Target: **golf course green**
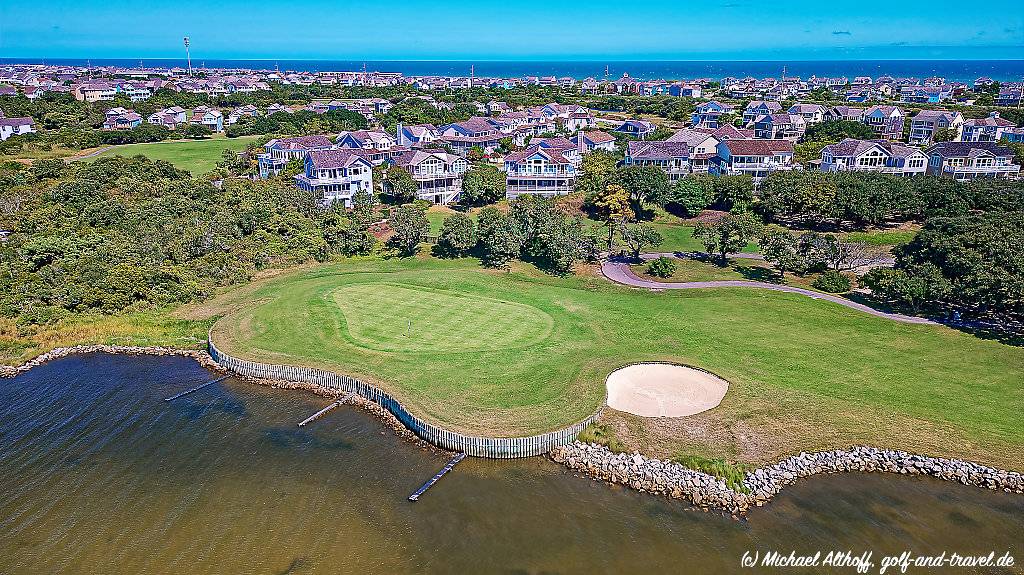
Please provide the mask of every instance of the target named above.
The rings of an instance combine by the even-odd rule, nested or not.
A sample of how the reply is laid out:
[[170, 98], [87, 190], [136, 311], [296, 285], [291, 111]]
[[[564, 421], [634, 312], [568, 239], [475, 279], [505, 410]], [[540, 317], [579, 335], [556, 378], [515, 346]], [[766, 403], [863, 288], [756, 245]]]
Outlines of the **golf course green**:
[[475, 260], [397, 259], [356, 260], [303, 269], [223, 294], [211, 304], [221, 316], [211, 331], [216, 345], [230, 355], [262, 362], [323, 367], [364, 379], [389, 391], [415, 414], [454, 431], [497, 436], [528, 435], [566, 426], [584, 418], [605, 402], [605, 377], [616, 368], [639, 361], [672, 361], [711, 371], [731, 382], [721, 406], [692, 418], [643, 420], [612, 413], [611, 424], [622, 429], [628, 445], [652, 453], [690, 452], [748, 462], [770, 461], [788, 452], [865, 444], [974, 459], [1020, 469], [1024, 445], [1020, 415], [1024, 410], [1024, 350], [943, 327], [902, 324], [802, 296], [741, 288], [653, 292], [614, 285], [591, 271], [564, 278], [548, 276], [522, 263], [509, 272], [483, 269]]

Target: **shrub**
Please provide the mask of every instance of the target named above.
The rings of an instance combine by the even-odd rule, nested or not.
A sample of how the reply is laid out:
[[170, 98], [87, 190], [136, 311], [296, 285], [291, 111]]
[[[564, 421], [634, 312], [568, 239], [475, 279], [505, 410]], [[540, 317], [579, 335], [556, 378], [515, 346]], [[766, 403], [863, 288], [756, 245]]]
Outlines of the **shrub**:
[[667, 278], [673, 275], [677, 268], [676, 262], [670, 258], [664, 257], [660, 257], [649, 262], [646, 272], [649, 275], [662, 278]]
[[816, 278], [811, 285], [817, 289], [831, 293], [843, 293], [848, 292], [851, 288], [851, 281], [849, 277], [835, 270], [827, 270]]

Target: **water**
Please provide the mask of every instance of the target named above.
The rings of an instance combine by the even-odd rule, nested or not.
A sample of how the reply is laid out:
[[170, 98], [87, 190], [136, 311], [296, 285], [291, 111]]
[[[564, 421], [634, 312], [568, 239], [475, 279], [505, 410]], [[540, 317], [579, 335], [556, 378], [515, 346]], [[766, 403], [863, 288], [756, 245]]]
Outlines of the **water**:
[[328, 402], [304, 392], [263, 388], [232, 379], [166, 404], [162, 399], [214, 376], [187, 358], [95, 356], [69, 357], [0, 383], [0, 573], [428, 573], [566, 573], [741, 572], [739, 560], [745, 550], [873, 550], [879, 553], [1007, 552], [1024, 562], [1024, 497], [930, 480], [877, 475], [820, 477], [801, 482], [741, 522], [673, 502], [580, 478], [544, 458], [510, 461], [465, 460], [415, 504], [404, 499], [447, 460], [400, 439], [363, 411], [344, 406], [300, 431], [295, 424]]
[[[191, 63], [197, 67], [273, 70], [275, 66], [287, 71], [360, 71], [365, 63], [367, 71], [401, 72], [409, 76], [469, 76], [471, 65], [477, 77], [567, 76], [582, 79], [588, 77], [603, 79], [606, 65], [613, 80], [625, 73], [639, 79], [682, 79], [736, 77], [780, 77], [784, 65], [787, 76], [807, 79], [812, 75], [833, 77], [846, 76], [851, 80], [857, 76], [927, 77], [937, 75], [949, 80], [972, 82], [978, 77], [987, 76], [1000, 81], [1019, 81], [1024, 78], [1024, 59], [1012, 60], [816, 60], [794, 61], [469, 61], [360, 61], [334, 60], [235, 60], [194, 58]], [[49, 58], [45, 59], [3, 58], [0, 64], [43, 63], [54, 65], [138, 67], [140, 59], [109, 59]], [[186, 67], [186, 59], [145, 59], [144, 65], [154, 67]]]

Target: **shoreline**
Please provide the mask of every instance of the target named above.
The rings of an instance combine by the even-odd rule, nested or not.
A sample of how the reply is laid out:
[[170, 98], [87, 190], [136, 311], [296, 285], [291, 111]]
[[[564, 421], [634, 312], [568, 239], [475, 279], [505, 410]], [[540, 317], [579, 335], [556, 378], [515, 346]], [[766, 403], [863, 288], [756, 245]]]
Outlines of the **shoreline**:
[[[614, 453], [602, 445], [578, 442], [574, 437], [569, 443], [552, 447], [545, 455], [554, 462], [584, 474], [593, 479], [626, 486], [638, 491], [685, 501], [706, 511], [714, 509], [729, 513], [736, 518], [743, 517], [751, 508], [766, 505], [788, 485], [813, 475], [856, 472], [880, 472], [916, 476], [926, 476], [992, 490], [1024, 494], [1024, 474], [992, 467], [961, 459], [932, 457], [903, 451], [862, 446], [794, 455], [747, 472], [740, 490], [730, 487], [719, 477], [670, 461], [648, 458], [639, 453]], [[13, 377], [49, 361], [80, 354], [99, 353], [131, 355], [170, 355], [190, 357], [202, 366], [223, 373], [229, 373], [252, 384], [281, 389], [300, 389], [322, 396], [339, 399], [349, 392], [317, 383], [253, 377], [238, 373], [220, 364], [206, 351], [161, 347], [118, 346], [97, 344], [57, 348], [15, 367], [0, 365], [0, 377]], [[363, 408], [402, 438], [439, 453], [452, 452], [418, 435], [393, 413], [376, 402], [354, 393], [345, 403]]]

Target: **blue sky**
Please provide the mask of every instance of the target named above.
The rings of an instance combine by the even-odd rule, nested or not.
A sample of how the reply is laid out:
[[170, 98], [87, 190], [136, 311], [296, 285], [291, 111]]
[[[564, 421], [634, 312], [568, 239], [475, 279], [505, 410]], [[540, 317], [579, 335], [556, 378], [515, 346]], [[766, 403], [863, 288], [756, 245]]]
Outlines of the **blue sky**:
[[877, 0], [841, 1], [832, 6], [821, 0], [757, 2], [750, 0], [691, 1], [685, 0], [548, 0], [539, 3], [454, 0], [369, 2], [306, 0], [299, 2], [192, 1], [163, 2], [75, 0], [4, 0], [0, 2], [0, 57], [143, 58], [182, 57], [181, 36], [191, 36], [194, 58], [478, 60], [787, 59], [1024, 59], [1024, 13], [1019, 0], [988, 0], [981, 9], [951, 0], [905, 3]]

